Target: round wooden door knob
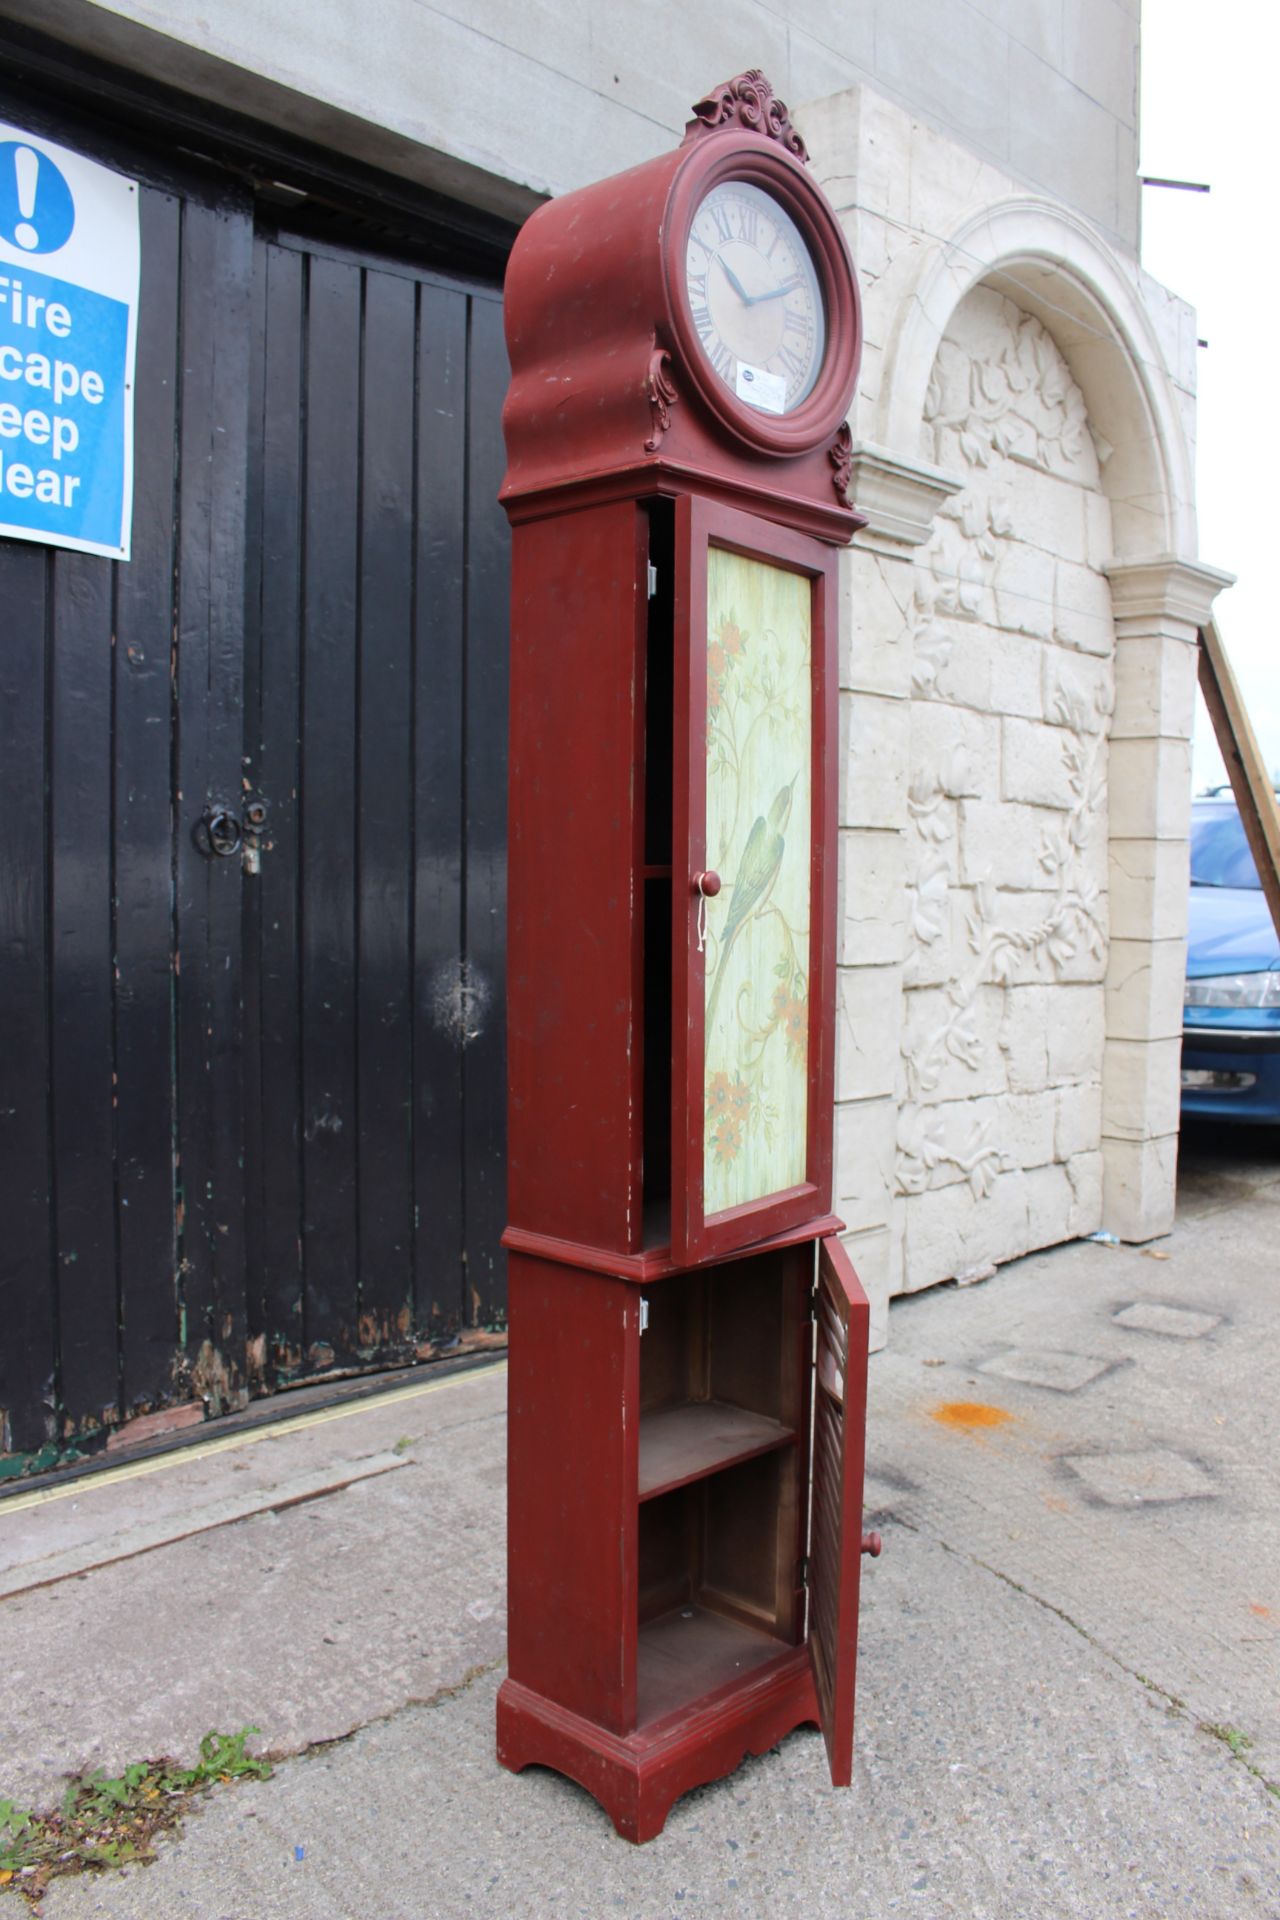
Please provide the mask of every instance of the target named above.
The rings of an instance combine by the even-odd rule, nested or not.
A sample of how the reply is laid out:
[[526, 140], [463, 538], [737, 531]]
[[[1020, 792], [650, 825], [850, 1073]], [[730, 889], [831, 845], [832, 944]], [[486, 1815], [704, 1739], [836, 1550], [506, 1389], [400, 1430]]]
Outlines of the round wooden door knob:
[[722, 882], [719, 874], [712, 870], [701, 872], [695, 876], [695, 888], [703, 898], [715, 898], [721, 890]]
[[881, 1535], [875, 1531], [870, 1531], [862, 1535], [861, 1547], [862, 1553], [874, 1558], [880, 1556], [883, 1544]]

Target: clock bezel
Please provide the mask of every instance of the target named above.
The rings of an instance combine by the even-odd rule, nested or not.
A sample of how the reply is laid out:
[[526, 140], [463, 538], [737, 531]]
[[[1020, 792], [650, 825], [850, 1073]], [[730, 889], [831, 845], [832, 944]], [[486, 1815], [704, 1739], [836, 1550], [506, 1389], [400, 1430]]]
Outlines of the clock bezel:
[[[738, 178], [719, 182], [703, 194], [694, 211], [694, 224], [686, 246], [685, 293], [692, 299], [695, 244], [694, 235], [706, 212], [724, 196], [753, 196], [750, 205], [769, 209], [762, 217], [773, 222], [777, 236], [785, 234], [800, 277], [809, 290], [814, 308], [814, 328], [803, 363], [797, 367], [797, 397], [777, 407], [758, 407], [753, 410], [769, 412], [774, 418], [793, 417], [817, 385], [827, 356], [827, 304], [821, 274], [807, 235], [796, 223], [789, 209], [774, 195]], [[704, 353], [716, 366], [712, 342], [716, 338], [741, 370], [744, 356], [735, 352], [723, 327], [710, 338], [700, 335]], [[708, 283], [708, 241], [700, 238], [703, 280]], [[768, 359], [749, 355], [746, 364], [769, 369]], [[713, 307], [711, 289], [707, 283], [707, 318], [711, 321]], [[732, 240], [722, 243], [726, 272]], [[736, 385], [719, 372], [719, 377], [739, 399]]]
[[[663, 277], [668, 300], [671, 341], [681, 369], [701, 399], [733, 436], [755, 451], [779, 455], [806, 453], [832, 437], [846, 418], [856, 382], [862, 338], [860, 302], [851, 257], [841, 229], [825, 199], [798, 162], [756, 135], [696, 144], [673, 183], [663, 223]], [[718, 187], [730, 183], [749, 184], [770, 195], [794, 221], [811, 256], [825, 310], [826, 336], [822, 367], [808, 395], [788, 413], [772, 414], [741, 401], [714, 369], [693, 321], [686, 280], [686, 253], [691, 226], [706, 197]]]

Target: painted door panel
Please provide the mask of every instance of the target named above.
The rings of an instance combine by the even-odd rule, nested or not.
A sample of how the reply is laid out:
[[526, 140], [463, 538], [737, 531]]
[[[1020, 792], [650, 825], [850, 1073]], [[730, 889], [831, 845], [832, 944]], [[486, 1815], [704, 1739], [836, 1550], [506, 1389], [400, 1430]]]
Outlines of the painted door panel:
[[806, 536], [707, 502], [683, 500], [676, 515], [673, 924], [672, 1246], [681, 1263], [728, 1252], [826, 1212], [830, 1202], [831, 1021], [816, 1011], [828, 1006], [834, 933], [834, 553]]

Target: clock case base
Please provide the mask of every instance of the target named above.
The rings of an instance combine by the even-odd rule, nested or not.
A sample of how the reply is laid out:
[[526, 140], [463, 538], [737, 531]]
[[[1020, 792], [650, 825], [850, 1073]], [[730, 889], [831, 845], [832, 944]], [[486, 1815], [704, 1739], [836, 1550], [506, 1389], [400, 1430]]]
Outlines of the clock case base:
[[869, 1305], [835, 1233], [810, 1241], [783, 1235], [726, 1259], [640, 1285], [520, 1251], [511, 1254], [509, 1417], [509, 1676], [498, 1695], [497, 1759], [514, 1773], [534, 1763], [561, 1771], [596, 1797], [625, 1839], [642, 1842], [660, 1831], [675, 1798], [732, 1772], [748, 1753], [763, 1753], [803, 1723], [822, 1727], [834, 1786], [851, 1783]]
[[682, 1794], [731, 1774], [748, 1755], [764, 1754], [798, 1726], [821, 1723], [807, 1648], [787, 1648], [742, 1681], [720, 1687], [689, 1706], [622, 1738], [509, 1679], [500, 1688], [497, 1709], [497, 1757], [503, 1766], [516, 1773], [533, 1764], [549, 1767], [578, 1783], [604, 1808], [621, 1838], [643, 1844], [661, 1833], [672, 1805]]

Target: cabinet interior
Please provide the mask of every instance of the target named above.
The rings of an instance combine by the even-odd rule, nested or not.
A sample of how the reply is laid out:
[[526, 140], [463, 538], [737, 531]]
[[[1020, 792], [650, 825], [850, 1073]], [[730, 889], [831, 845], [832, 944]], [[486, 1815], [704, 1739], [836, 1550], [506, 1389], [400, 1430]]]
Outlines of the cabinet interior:
[[649, 560], [654, 571], [655, 589], [649, 598], [644, 660], [643, 845], [643, 1015], [642, 1214], [645, 1246], [667, 1245], [670, 1238], [672, 1071], [674, 648], [674, 513], [672, 501], [656, 500], [648, 504]]
[[809, 1248], [753, 1256], [657, 1283], [647, 1291], [648, 1325], [640, 1340], [641, 1393], [637, 1699], [641, 1725], [774, 1657], [799, 1639], [802, 1618], [803, 1470], [805, 1455]]

